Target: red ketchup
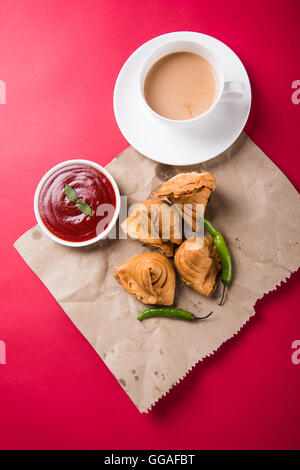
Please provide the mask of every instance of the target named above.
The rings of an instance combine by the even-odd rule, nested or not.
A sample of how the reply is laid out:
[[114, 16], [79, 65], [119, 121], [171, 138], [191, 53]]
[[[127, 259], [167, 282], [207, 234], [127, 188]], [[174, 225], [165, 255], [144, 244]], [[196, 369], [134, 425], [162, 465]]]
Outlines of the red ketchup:
[[[42, 186], [39, 196], [38, 206], [40, 215], [44, 224], [52, 234], [66, 241], [75, 242], [80, 242], [89, 240], [97, 236], [101, 231], [96, 230], [98, 223], [105, 218], [106, 224], [102, 227], [102, 231], [107, 227], [113, 216], [116, 206], [116, 199], [115, 192], [111, 183], [103, 173], [95, 168], [86, 164], [79, 164], [66, 165], [52, 173]], [[91, 207], [93, 211], [93, 215], [86, 215], [79, 210], [75, 203], [70, 201], [65, 194], [65, 185], [71, 186], [76, 192], [79, 198]], [[109, 204], [113, 207], [109, 212], [105, 212], [100, 215], [96, 214], [97, 208], [102, 204]]]

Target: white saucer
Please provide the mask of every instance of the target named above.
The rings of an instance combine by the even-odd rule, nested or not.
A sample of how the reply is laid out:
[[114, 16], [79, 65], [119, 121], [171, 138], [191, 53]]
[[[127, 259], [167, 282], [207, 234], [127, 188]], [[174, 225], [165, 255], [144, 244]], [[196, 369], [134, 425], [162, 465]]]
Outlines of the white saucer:
[[[236, 139], [244, 128], [250, 111], [251, 101], [251, 88], [247, 73], [242, 63], [235, 53], [227, 46], [215, 38], [200, 33], [190, 32], [176, 32], [166, 34], [155, 38], [147, 42], [137, 49], [128, 59], [122, 68], [117, 79], [114, 92], [114, 112], [119, 127], [126, 140], [138, 151], [149, 158], [162, 163], [173, 165], [191, 165], [206, 161], [218, 155], [229, 147]], [[225, 81], [237, 81], [245, 84], [245, 94], [238, 100], [218, 104], [214, 111], [201, 121], [197, 127], [179, 130], [168, 127], [154, 118], [144, 105], [139, 96], [138, 79], [140, 67], [153, 48], [163, 44], [170, 39], [199, 41], [213, 50], [218, 56], [224, 68], [225, 76]]]

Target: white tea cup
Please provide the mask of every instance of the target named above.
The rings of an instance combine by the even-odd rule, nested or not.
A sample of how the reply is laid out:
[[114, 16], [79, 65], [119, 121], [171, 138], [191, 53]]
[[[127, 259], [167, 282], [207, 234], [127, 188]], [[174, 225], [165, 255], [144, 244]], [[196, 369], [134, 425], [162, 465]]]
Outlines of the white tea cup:
[[[245, 88], [243, 82], [225, 81], [223, 67], [218, 57], [214, 51], [203, 44], [195, 41], [185, 40], [170, 40], [169, 42], [153, 50], [143, 63], [139, 73], [139, 89], [141, 99], [149, 112], [157, 119], [169, 126], [176, 128], [187, 128], [198, 124], [212, 112], [220, 102], [235, 100], [239, 99], [243, 96]], [[192, 52], [201, 56], [209, 62], [213, 67], [216, 73], [218, 81], [217, 95], [212, 105], [203, 113], [191, 119], [177, 120], [164, 117], [153, 110], [146, 101], [144, 91], [144, 86], [146, 77], [152, 66], [160, 59], [167, 55], [176, 52]]]

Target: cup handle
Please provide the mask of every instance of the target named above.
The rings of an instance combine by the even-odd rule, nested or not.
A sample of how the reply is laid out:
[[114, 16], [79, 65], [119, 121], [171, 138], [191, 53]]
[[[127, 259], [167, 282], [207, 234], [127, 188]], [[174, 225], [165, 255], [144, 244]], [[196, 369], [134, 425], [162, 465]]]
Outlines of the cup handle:
[[233, 82], [229, 81], [224, 83], [224, 86], [223, 93], [221, 97], [220, 102], [226, 102], [235, 100], [239, 99], [243, 96], [245, 91], [245, 87], [243, 83], [239, 82]]

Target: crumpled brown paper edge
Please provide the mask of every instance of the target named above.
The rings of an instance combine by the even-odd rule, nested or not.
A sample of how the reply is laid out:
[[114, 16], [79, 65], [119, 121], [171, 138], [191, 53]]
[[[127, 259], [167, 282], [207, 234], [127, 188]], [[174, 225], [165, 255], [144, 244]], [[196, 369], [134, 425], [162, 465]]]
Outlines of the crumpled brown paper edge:
[[267, 292], [266, 292], [260, 297], [256, 301], [253, 307], [253, 313], [233, 335], [226, 340], [217, 348], [212, 350], [212, 352], [204, 356], [199, 360], [194, 363], [181, 378], [180, 378], [170, 387], [168, 391], [164, 393], [155, 401], [144, 411], [142, 413], [148, 414], [152, 409], [160, 400], [168, 395], [174, 387], [184, 380], [187, 375], [200, 363], [206, 359], [212, 356], [225, 344], [229, 342], [236, 336], [238, 336], [242, 329], [254, 318], [256, 314], [255, 307], [257, 302], [266, 296], [270, 293], [276, 291], [280, 288], [282, 284], [286, 284], [292, 275], [298, 271], [298, 270], [292, 272], [283, 280], [278, 283], [277, 282], [272, 290], [272, 288]]
[[[148, 414], [152, 409], [160, 400], [168, 395], [179, 383], [183, 381], [188, 374], [200, 363], [206, 359], [214, 355], [224, 344], [229, 342], [236, 336], [238, 336], [242, 329], [253, 319], [256, 314], [255, 307], [258, 301], [262, 299], [271, 293], [276, 291], [280, 288], [282, 284], [286, 284], [292, 275], [297, 272], [299, 268], [295, 270], [290, 272], [290, 274], [283, 279], [278, 282], [274, 282], [274, 287], [271, 287], [268, 291], [264, 292], [261, 296], [257, 298], [253, 307], [253, 313], [249, 317], [233, 335], [221, 343], [217, 348], [212, 350], [209, 354], [204, 355], [202, 358], [197, 361], [187, 370], [185, 374], [180, 377], [173, 385], [156, 400], [147, 408], [140, 412], [144, 414]], [[234, 154], [236, 148], [239, 146], [241, 141], [243, 141], [246, 136], [244, 131], [234, 143], [231, 148], [226, 150], [220, 155], [215, 158], [215, 160], [222, 158], [223, 154], [233, 152]], [[185, 169], [193, 170], [195, 166], [190, 166]], [[277, 166], [278, 171], [282, 171], [278, 168]], [[115, 158], [118, 158], [120, 154]], [[266, 154], [264, 155], [268, 158]], [[196, 165], [197, 167], [200, 165]]]
[[[291, 271], [290, 274], [283, 279], [278, 282], [275, 282], [274, 287], [265, 292], [259, 297], [257, 298], [255, 303], [253, 306], [253, 313], [232, 336], [228, 338], [220, 344], [220, 346], [215, 349], [213, 349], [211, 353], [207, 354], [193, 364], [182, 377], [177, 380], [169, 389], [169, 390], [164, 393], [155, 401], [144, 411], [142, 413], [148, 414], [157, 403], [163, 398], [167, 396], [174, 387], [184, 380], [187, 375], [200, 363], [206, 359], [212, 356], [225, 344], [229, 342], [236, 336], [238, 336], [242, 329], [254, 318], [256, 314], [255, 307], [258, 301], [262, 299], [266, 296], [275, 291], [279, 290], [282, 284], [286, 284], [293, 274], [298, 273], [299, 268], [294, 271]], [[243, 137], [243, 135], [240, 135], [240, 141]], [[235, 146], [239, 142], [235, 141], [237, 142], [232, 145]], [[192, 169], [194, 167], [188, 167]]]
[[[149, 406], [143, 409], [138, 408], [140, 412], [144, 413], [148, 413], [152, 408], [160, 399], [168, 394], [173, 388], [175, 386], [186, 377], [186, 376], [198, 363], [203, 361], [203, 359], [213, 355], [222, 345], [231, 339], [238, 334], [241, 330], [255, 314], [255, 306], [258, 300], [262, 298], [266, 295], [280, 287], [283, 282], [286, 283], [290, 277], [292, 273], [296, 272], [298, 268], [297, 267], [288, 273], [290, 274], [275, 282], [273, 287], [269, 285], [269, 289], [262, 293], [263, 294], [255, 299], [255, 302], [251, 308], [252, 313], [243, 324], [241, 324], [240, 328], [234, 332], [231, 336], [224, 340], [217, 348], [213, 349], [207, 354], [200, 359], [194, 362], [187, 370], [185, 374], [181, 376], [178, 380], [171, 385], [169, 389], [164, 392]], [[118, 160], [118, 156], [115, 160]], [[278, 172], [280, 170], [277, 168]], [[96, 352], [100, 355], [98, 351]]]

